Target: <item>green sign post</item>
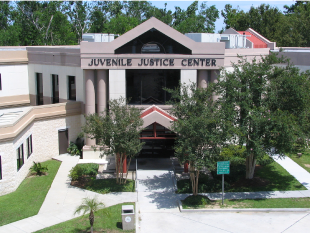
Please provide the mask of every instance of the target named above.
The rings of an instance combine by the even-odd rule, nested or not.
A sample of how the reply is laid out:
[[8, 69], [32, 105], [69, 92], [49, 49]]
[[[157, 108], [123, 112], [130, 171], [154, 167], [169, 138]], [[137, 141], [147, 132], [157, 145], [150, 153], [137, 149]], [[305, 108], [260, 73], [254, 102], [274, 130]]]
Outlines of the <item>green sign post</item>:
[[218, 175], [222, 175], [222, 204], [223, 206], [224, 198], [224, 174], [229, 174], [230, 172], [230, 161], [219, 161], [221, 162], [217, 162], [217, 173]]

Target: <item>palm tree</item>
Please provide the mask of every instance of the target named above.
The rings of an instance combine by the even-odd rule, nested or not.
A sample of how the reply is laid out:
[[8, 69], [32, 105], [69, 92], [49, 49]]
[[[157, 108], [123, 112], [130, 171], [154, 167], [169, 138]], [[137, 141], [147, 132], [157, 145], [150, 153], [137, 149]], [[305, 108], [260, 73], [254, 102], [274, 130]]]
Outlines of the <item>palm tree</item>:
[[84, 216], [88, 211], [89, 213], [89, 219], [91, 227], [91, 233], [93, 233], [94, 215], [94, 213], [98, 211], [100, 207], [104, 208], [104, 204], [102, 202], [98, 202], [95, 196], [93, 199], [86, 197], [88, 198], [83, 198], [83, 201], [81, 205], [77, 207], [77, 208], [74, 214], [78, 214], [82, 211]]

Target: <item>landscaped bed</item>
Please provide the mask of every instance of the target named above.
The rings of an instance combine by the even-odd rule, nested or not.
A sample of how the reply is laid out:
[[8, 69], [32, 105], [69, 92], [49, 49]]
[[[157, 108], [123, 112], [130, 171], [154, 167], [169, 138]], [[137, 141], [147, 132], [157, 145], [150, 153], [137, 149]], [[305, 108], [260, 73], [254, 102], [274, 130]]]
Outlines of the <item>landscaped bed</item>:
[[310, 198], [283, 198], [261, 199], [255, 199], [233, 200], [224, 200], [224, 205], [222, 205], [222, 200], [209, 200], [206, 196], [197, 195], [196, 197], [190, 196], [181, 202], [184, 209], [216, 209], [223, 208], [232, 209], [237, 208], [235, 209], [242, 208], [310, 208]]
[[[105, 232], [109, 233], [128, 232], [135, 232], [135, 230], [129, 231], [122, 231], [122, 226], [121, 205], [134, 205], [134, 203], [123, 203], [102, 209], [95, 213], [94, 232]], [[90, 225], [89, 221], [88, 214], [53, 226], [40, 230], [35, 233], [49, 233], [60, 232], [64, 233], [68, 232], [78, 232], [83, 233], [90, 232]]]
[[[301, 190], [306, 190], [306, 188], [302, 185], [281, 166], [277, 162], [273, 162], [264, 166], [256, 166], [254, 178], [250, 180], [245, 179], [245, 165], [239, 165], [231, 168], [231, 172], [229, 175], [225, 175], [225, 192], [244, 192], [267, 191], [278, 191]], [[222, 175], [217, 175], [216, 172], [212, 172], [213, 179], [209, 179], [207, 175], [201, 174], [199, 181], [199, 193], [220, 192], [222, 191]], [[177, 183], [178, 189], [178, 193], [192, 193], [190, 181], [188, 180], [179, 180]]]
[[46, 175], [38, 176], [34, 176], [32, 175], [26, 178], [20, 185], [15, 192], [2, 196], [0, 196], [0, 226], [4, 225], [38, 214], [38, 213], [49, 190], [61, 163], [61, 162], [54, 160], [50, 160], [41, 163], [43, 166], [47, 166], [48, 170]]
[[96, 179], [96, 176], [98, 172], [98, 165], [96, 164], [78, 164], [70, 171], [70, 175], [68, 176], [72, 179], [71, 184], [71, 185], [77, 187], [102, 194], [105, 194], [111, 192], [134, 192], [135, 190], [135, 182], [132, 180], [128, 179], [125, 184], [116, 184], [116, 179], [111, 178], [105, 179]]
[[105, 194], [111, 192], [134, 192], [135, 190], [135, 182], [132, 180], [127, 180], [126, 184], [116, 184], [116, 179], [98, 179], [97, 181], [95, 177], [87, 177], [85, 176], [79, 180], [71, 182], [71, 185], [91, 191], [93, 191], [101, 194]]

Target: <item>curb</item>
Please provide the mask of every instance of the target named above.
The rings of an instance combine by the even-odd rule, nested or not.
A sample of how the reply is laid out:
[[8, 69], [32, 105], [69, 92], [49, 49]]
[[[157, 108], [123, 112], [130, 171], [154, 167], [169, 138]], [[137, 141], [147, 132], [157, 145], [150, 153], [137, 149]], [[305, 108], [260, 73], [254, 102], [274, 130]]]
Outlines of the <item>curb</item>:
[[140, 215], [139, 217], [140, 212], [139, 203], [138, 201], [136, 202], [135, 203], [135, 231], [136, 233], [140, 233], [140, 225], [139, 219]]
[[177, 204], [179, 208], [180, 212], [310, 212], [310, 208], [251, 208], [245, 209], [247, 208], [241, 209], [183, 209], [182, 204], [180, 200], [177, 200]]

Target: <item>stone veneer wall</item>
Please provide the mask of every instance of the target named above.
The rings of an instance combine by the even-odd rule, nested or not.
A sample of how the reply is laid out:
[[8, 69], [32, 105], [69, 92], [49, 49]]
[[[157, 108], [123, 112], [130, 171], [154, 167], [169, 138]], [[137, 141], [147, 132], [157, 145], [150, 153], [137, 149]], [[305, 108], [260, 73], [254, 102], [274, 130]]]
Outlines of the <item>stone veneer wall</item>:
[[[0, 196], [15, 191], [25, 178], [29, 172], [29, 168], [33, 165], [33, 161], [40, 162], [46, 161], [59, 154], [58, 143], [58, 130], [68, 128], [68, 133], [69, 141], [75, 141], [79, 132], [81, 131], [81, 115], [74, 115], [76, 116], [71, 116], [39, 121], [35, 121], [22, 131], [13, 141], [0, 143], [0, 152], [2, 168], [2, 180], [0, 180]], [[16, 149], [23, 143], [24, 149], [24, 164], [18, 172], [17, 170]], [[33, 149], [33, 153], [27, 160], [27, 147], [26, 140], [32, 133]]]

